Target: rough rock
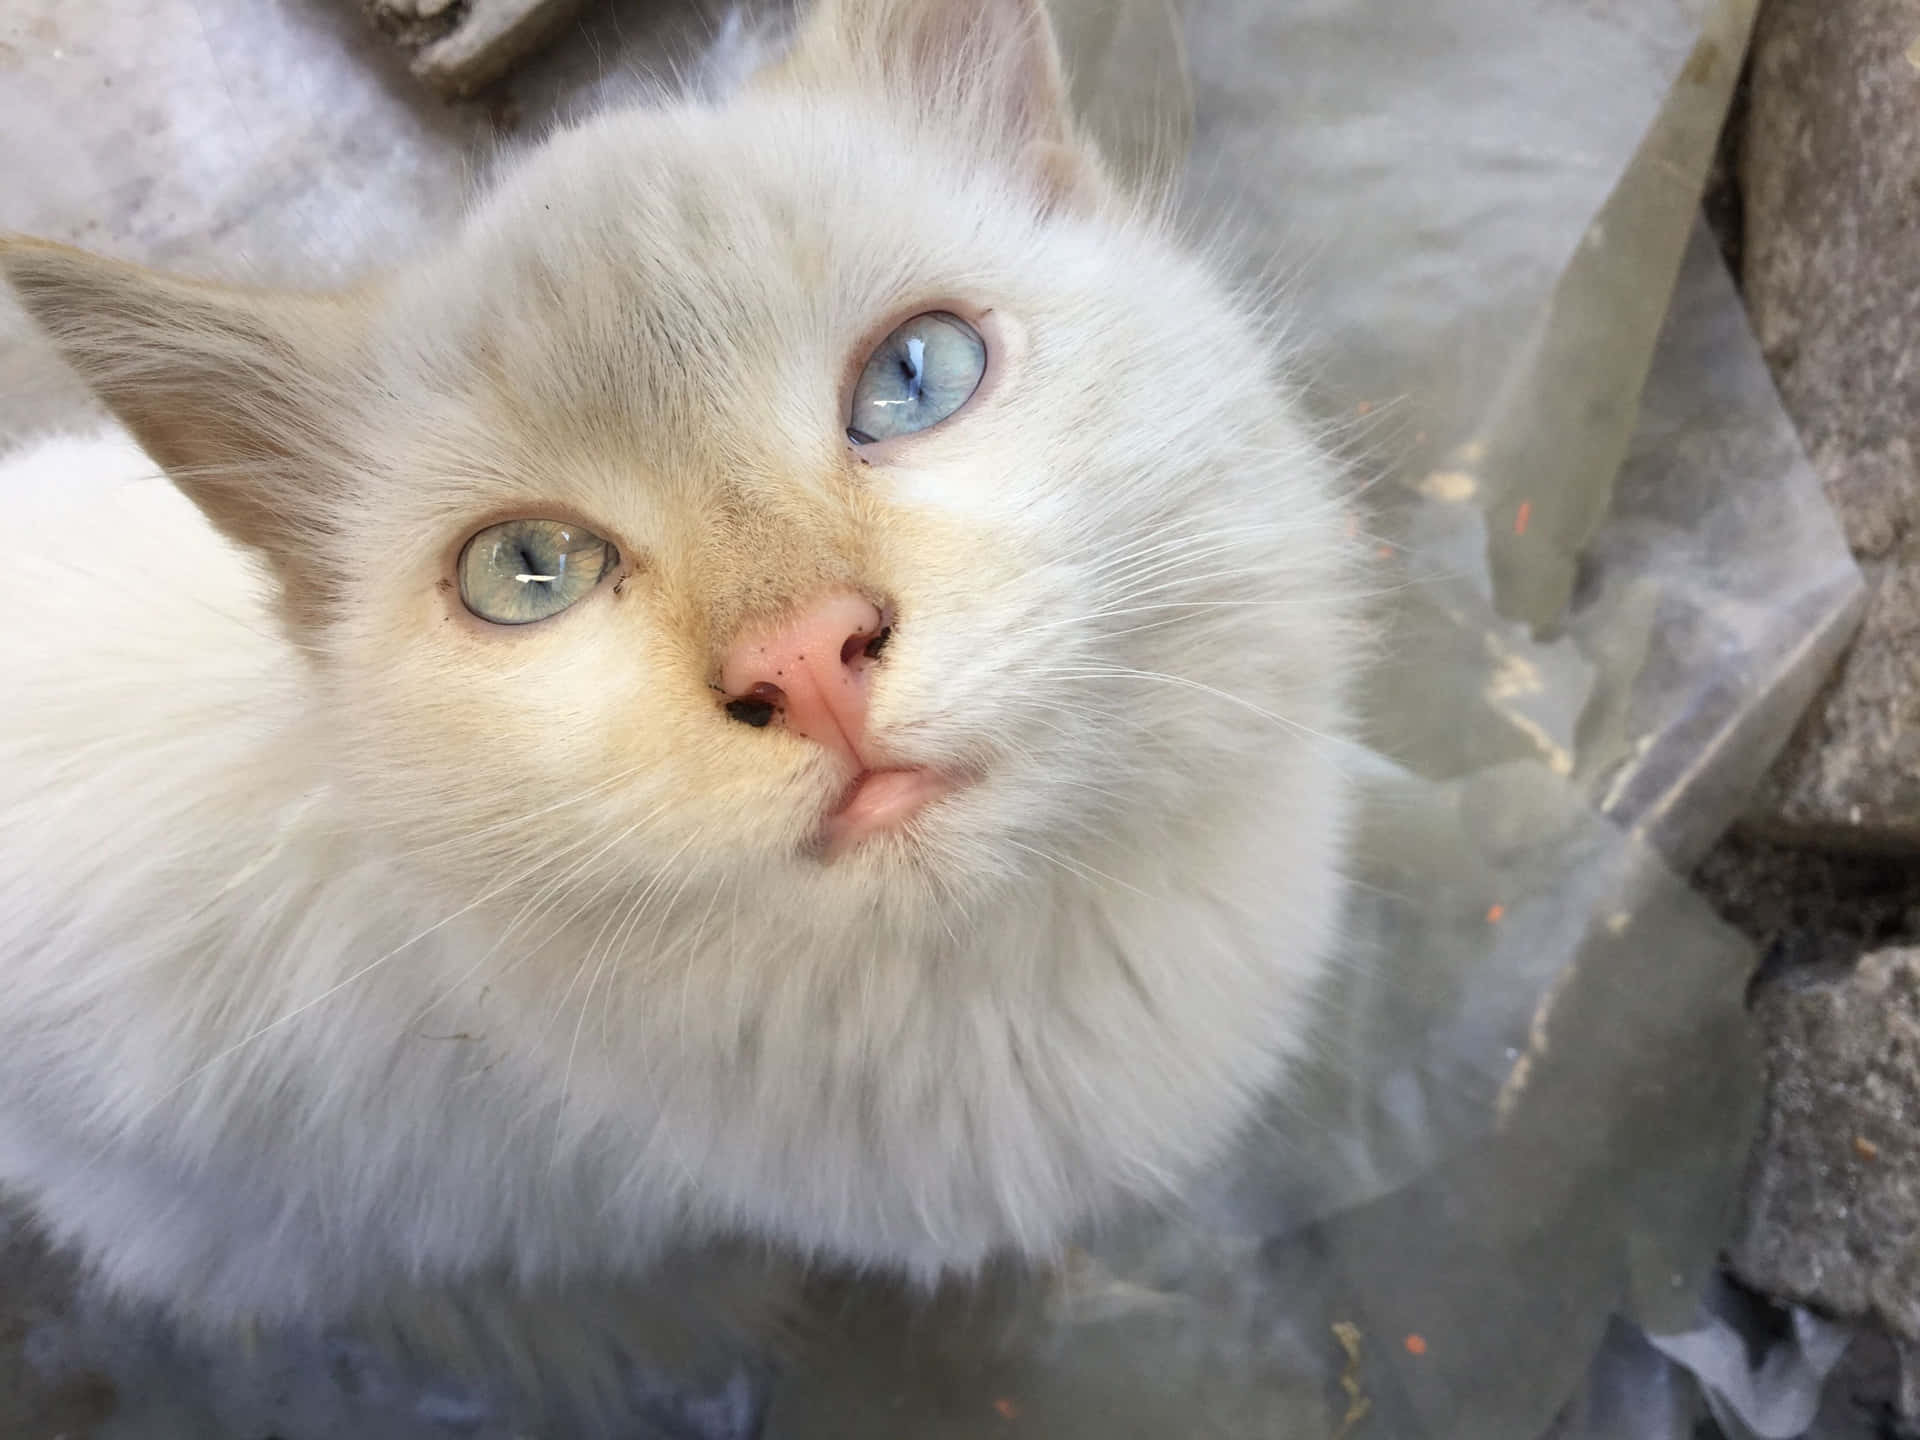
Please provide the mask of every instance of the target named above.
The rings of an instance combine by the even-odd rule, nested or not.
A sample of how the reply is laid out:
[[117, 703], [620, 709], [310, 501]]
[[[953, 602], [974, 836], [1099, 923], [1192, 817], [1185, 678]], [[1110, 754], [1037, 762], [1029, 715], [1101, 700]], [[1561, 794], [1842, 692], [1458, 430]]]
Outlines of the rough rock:
[[1873, 588], [1859, 634], [1764, 784], [1746, 823], [1762, 833], [1806, 844], [1896, 852], [1910, 857], [1920, 852], [1920, 542], [1909, 538], [1896, 553], [1882, 557], [1857, 554]]
[[1852, 967], [1861, 956], [1880, 949], [1920, 943], [1920, 867], [1904, 856], [1800, 849], [1775, 843], [1742, 830], [1725, 836], [1692, 875], [1692, 883], [1726, 921], [1747, 936], [1763, 959], [1763, 978], [1806, 967], [1826, 967], [1829, 974]]
[[1836, 1318], [1869, 1322], [1909, 1341], [1920, 1340], [1920, 947], [1877, 950], [1850, 972], [1799, 970], [1764, 988], [1754, 1010], [1767, 1039], [1770, 1073], [1767, 1111], [1753, 1165], [1740, 1232], [1729, 1259], [1743, 1282], [1767, 1294], [1803, 1303]]
[[436, 91], [451, 98], [470, 96], [501, 78], [516, 63], [541, 46], [582, 9], [585, 0], [361, 0], [376, 24], [410, 54], [413, 72]]
[[1745, 292], [1755, 327], [1783, 398], [1875, 592], [1859, 637], [1768, 781], [1749, 823], [1796, 841], [1920, 852], [1920, 511], [1920, 145], [1913, 143], [1920, 106], [1920, 0], [1768, 0], [1756, 26], [1743, 164]]

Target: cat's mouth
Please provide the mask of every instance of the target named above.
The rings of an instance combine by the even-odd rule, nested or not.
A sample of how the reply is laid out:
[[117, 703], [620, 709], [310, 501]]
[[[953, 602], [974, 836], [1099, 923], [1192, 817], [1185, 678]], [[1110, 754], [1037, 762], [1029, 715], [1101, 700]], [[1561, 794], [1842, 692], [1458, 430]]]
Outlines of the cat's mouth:
[[874, 835], [899, 828], [926, 807], [952, 792], [960, 783], [956, 778], [925, 768], [863, 770], [850, 783], [824, 821], [822, 835], [824, 859], [833, 860]]

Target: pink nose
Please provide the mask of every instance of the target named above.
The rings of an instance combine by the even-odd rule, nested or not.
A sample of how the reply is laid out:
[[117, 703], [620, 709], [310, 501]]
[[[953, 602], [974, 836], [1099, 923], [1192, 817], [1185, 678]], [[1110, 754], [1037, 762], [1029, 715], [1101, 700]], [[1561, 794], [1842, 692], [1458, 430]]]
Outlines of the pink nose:
[[844, 757], [855, 771], [867, 768], [861, 752], [867, 713], [868, 673], [890, 634], [880, 609], [854, 592], [837, 589], [774, 623], [745, 631], [735, 639], [723, 663], [721, 677], [729, 714], [745, 723], [761, 727], [778, 720], [793, 734], [815, 741]]

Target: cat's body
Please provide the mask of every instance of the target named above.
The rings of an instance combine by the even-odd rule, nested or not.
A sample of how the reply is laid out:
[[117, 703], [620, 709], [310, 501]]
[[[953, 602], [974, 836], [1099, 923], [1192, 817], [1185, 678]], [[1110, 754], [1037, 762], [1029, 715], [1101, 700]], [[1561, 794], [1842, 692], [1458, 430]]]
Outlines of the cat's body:
[[[1344, 791], [1324, 733], [1340, 728], [1352, 608], [1331, 471], [1277, 391], [1261, 337], [1222, 287], [1117, 194], [1059, 117], [1057, 77], [1027, 7], [842, 0], [780, 71], [735, 102], [610, 116], [563, 136], [510, 179], [444, 252], [346, 301], [233, 296], [30, 245], [0, 255], [28, 304], [199, 509], [123, 434], [61, 441], [0, 461], [0, 493], [32, 520], [3, 651], [10, 686], [0, 730], [0, 1174], [111, 1283], [207, 1321], [334, 1314], [391, 1285], [498, 1270], [536, 1282], [637, 1271], [673, 1236], [728, 1233], [928, 1276], [1007, 1248], [1045, 1255], [1090, 1214], [1169, 1191], [1219, 1152], [1304, 1043], [1335, 912]], [[742, 636], [843, 591], [888, 621], [853, 762], [723, 706]], [[844, 437], [848, 375], [904, 316], [955, 312], [986, 338], [979, 391], [926, 433], [854, 447]], [[504, 517], [558, 518], [614, 541], [619, 567], [567, 612], [525, 627], [491, 626], [462, 604], [462, 542]], [[855, 771], [935, 776], [925, 810], [823, 859], [820, 829]]]

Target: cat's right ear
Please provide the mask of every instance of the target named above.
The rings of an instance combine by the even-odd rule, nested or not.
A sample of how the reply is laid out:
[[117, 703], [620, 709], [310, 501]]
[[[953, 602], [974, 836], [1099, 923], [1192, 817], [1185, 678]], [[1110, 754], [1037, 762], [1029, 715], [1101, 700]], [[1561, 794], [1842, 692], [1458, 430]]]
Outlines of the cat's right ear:
[[180, 488], [229, 537], [265, 552], [285, 571], [311, 550], [310, 527], [325, 514], [334, 422], [342, 412], [342, 386], [358, 334], [357, 309], [340, 299], [228, 288], [162, 274], [58, 244], [17, 237], [0, 237], [0, 274], [67, 361]]

